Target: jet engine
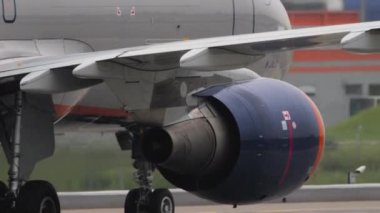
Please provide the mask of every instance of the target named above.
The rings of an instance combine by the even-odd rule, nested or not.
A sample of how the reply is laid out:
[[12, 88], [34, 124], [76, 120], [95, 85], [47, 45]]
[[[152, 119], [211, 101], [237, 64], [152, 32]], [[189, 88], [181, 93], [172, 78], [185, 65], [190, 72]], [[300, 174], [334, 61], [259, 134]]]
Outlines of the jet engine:
[[189, 113], [188, 120], [165, 127], [152, 128], [143, 135], [142, 142], [143, 152], [146, 158], [156, 164], [163, 176], [175, 185], [199, 196], [219, 203], [234, 204], [252, 203], [281, 197], [298, 188], [314, 173], [320, 161], [323, 152], [325, 131], [322, 118], [313, 101], [297, 88], [285, 82], [273, 79], [259, 78], [251, 81], [237, 84], [211, 87], [195, 95], [204, 99], [204, 103]]

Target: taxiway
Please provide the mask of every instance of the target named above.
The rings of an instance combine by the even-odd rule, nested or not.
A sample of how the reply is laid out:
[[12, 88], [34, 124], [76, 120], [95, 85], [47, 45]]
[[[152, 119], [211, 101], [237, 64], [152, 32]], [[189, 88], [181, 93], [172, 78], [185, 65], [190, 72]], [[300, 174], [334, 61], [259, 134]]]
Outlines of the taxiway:
[[[223, 205], [205, 206], [181, 206], [177, 207], [176, 212], [179, 213], [376, 213], [380, 212], [380, 202], [374, 201], [362, 201], [358, 202], [323, 202], [301, 203], [271, 203], [252, 205], [242, 206], [238, 206], [238, 208], [234, 209], [230, 206]], [[63, 210], [63, 213], [124, 213], [123, 209], [90, 209], [86, 210], [84, 209], [82, 210]]]

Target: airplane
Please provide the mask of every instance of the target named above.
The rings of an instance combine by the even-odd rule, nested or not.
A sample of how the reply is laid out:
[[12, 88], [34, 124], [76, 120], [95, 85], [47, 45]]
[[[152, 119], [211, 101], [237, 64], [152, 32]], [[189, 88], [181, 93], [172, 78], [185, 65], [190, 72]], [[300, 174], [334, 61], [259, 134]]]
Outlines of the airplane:
[[292, 29], [286, 10], [280, 0], [90, 0], [3, 0], [0, 25], [0, 142], [9, 165], [9, 179], [7, 184], [0, 182], [0, 212], [33, 213], [57, 213], [61, 211], [58, 197], [53, 185], [45, 180], [28, 180], [37, 162], [54, 155], [55, 133], [76, 132], [114, 132], [122, 151], [131, 149], [136, 171], [134, 177], [139, 187], [129, 191], [125, 201], [125, 212], [175, 213], [175, 203], [169, 189], [152, 189], [152, 173], [156, 168], [172, 184], [205, 199], [225, 204], [237, 205], [261, 202], [284, 196], [299, 188], [314, 174], [323, 155], [325, 135], [323, 119], [313, 101], [297, 88], [281, 80], [291, 64], [291, 50], [336, 45], [348, 51], [363, 53], [380, 52], [380, 22], [372, 22], [301, 29]]

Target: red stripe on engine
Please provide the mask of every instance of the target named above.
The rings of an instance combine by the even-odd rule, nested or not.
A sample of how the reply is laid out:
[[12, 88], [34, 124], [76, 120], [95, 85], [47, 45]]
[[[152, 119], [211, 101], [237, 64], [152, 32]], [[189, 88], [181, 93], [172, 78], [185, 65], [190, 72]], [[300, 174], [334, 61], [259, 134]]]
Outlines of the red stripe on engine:
[[291, 163], [293, 156], [294, 145], [293, 142], [293, 132], [292, 121], [287, 121], [288, 128], [289, 132], [289, 146], [288, 157], [284, 171], [282, 176], [279, 182], [280, 187], [284, 183], [289, 171], [291, 164]]

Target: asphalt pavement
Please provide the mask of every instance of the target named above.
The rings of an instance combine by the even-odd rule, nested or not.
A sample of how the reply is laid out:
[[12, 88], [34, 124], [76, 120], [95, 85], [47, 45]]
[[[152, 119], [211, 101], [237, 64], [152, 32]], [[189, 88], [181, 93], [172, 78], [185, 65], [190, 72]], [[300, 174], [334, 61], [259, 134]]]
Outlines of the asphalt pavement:
[[[235, 209], [232, 208], [232, 206], [218, 205], [208, 206], [180, 206], [176, 208], [176, 213], [380, 213], [380, 201], [359, 201], [357, 202], [321, 202], [299, 203], [270, 203], [253, 205], [239, 206]], [[63, 210], [63, 213], [124, 213], [122, 209], [83, 209], [81, 210]]]

